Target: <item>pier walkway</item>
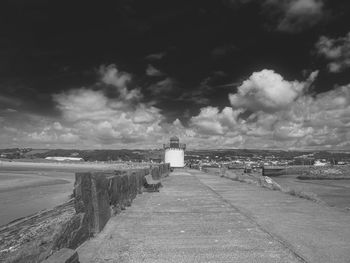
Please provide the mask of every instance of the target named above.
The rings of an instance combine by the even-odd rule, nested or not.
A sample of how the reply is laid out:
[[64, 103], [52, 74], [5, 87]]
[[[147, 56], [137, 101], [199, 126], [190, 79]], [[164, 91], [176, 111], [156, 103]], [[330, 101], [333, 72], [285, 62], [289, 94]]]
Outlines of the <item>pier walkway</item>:
[[178, 170], [162, 181], [164, 186], [159, 193], [144, 193], [136, 198], [131, 206], [116, 216], [111, 218], [101, 233], [78, 248], [80, 263], [103, 262], [282, 262], [350, 262], [350, 214], [306, 200], [282, 193], [192, 170]]

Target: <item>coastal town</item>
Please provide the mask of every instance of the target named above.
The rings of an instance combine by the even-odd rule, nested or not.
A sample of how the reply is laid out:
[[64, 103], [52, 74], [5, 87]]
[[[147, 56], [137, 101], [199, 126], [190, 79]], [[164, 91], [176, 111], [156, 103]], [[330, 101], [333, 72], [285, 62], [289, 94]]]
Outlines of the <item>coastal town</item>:
[[[204, 166], [216, 167], [225, 166], [229, 168], [241, 168], [247, 166], [254, 168], [266, 166], [287, 166], [296, 165], [315, 166], [338, 165], [350, 165], [350, 152], [344, 151], [297, 151], [265, 150], [223, 149], [217, 150], [214, 149], [210, 150], [186, 150], [184, 157], [185, 163], [187, 167]], [[8, 161], [15, 160], [38, 160], [50, 162], [94, 162], [98, 161], [103, 162], [131, 162], [135, 163], [140, 162], [159, 163], [164, 161], [164, 156], [163, 149], [143, 150], [66, 150], [62, 149], [52, 150], [25, 148], [15, 148], [11, 149], [0, 149], [0, 160]]]

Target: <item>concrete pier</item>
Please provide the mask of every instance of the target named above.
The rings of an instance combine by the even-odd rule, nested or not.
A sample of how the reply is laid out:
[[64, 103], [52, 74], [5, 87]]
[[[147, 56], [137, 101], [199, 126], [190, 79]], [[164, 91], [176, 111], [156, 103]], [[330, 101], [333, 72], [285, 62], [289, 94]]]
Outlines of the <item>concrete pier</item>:
[[136, 198], [131, 207], [109, 220], [102, 232], [78, 248], [79, 258], [81, 263], [96, 262], [350, 262], [350, 214], [306, 200], [291, 196], [282, 193], [192, 170], [178, 170], [162, 181], [164, 186], [159, 193], [144, 193]]

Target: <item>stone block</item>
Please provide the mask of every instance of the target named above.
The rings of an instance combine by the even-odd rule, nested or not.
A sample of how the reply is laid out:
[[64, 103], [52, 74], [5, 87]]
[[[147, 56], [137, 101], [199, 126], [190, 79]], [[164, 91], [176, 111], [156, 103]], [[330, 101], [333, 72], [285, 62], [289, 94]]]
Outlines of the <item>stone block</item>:
[[136, 181], [137, 193], [137, 194], [141, 194], [142, 193], [143, 179], [145, 175], [144, 174], [144, 170], [139, 170], [135, 172]]
[[110, 205], [110, 201], [108, 191], [109, 185], [109, 181], [107, 178], [105, 173], [101, 172], [96, 172], [98, 173], [93, 173], [91, 179], [92, 179], [91, 183], [92, 191], [91, 190], [92, 195], [93, 217], [92, 216], [93, 224], [94, 228], [93, 229], [94, 233], [99, 233], [103, 228], [109, 219], [111, 215]]
[[115, 177], [111, 178], [110, 187], [111, 188], [109, 193], [110, 199], [110, 204], [114, 210], [114, 208], [118, 209], [116, 210], [121, 209], [121, 177], [119, 176], [113, 176]]
[[91, 173], [87, 172], [88, 173], [76, 173], [75, 176], [74, 192], [75, 200], [75, 209], [77, 213], [83, 212], [87, 212], [87, 210], [89, 207], [89, 203], [91, 203]]
[[121, 201], [122, 205], [122, 209], [126, 209], [124, 208], [131, 205], [129, 198], [129, 178], [127, 174], [121, 176], [121, 183], [122, 181], [121, 188], [121, 193], [122, 199]]
[[111, 213], [110, 209], [109, 190], [109, 181], [107, 178], [109, 174], [101, 172], [95, 173], [76, 173], [76, 179], [74, 191], [75, 193], [75, 209], [77, 213], [85, 213], [86, 218], [87, 217], [89, 233], [90, 235], [101, 231], [106, 223], [110, 217]]
[[137, 193], [137, 187], [138, 189], [137, 182], [137, 178], [136, 178], [137, 176], [135, 171], [133, 171], [129, 176], [130, 187], [131, 193], [131, 200], [132, 200], [136, 197]]

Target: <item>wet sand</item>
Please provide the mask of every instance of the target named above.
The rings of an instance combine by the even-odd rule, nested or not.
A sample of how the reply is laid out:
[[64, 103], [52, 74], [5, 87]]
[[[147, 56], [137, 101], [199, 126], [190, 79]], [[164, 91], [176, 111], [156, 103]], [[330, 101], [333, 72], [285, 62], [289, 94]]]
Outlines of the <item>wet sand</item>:
[[122, 164], [110, 163], [63, 163], [41, 162], [16, 162], [0, 161], [0, 226], [22, 217], [28, 216], [39, 211], [52, 208], [68, 200], [73, 191], [75, 176], [75, 172], [123, 169], [127, 169], [145, 166], [149, 164], [134, 164], [126, 163]]
[[[71, 182], [72, 180], [61, 179], [61, 174], [65, 175], [66, 173], [53, 172], [56, 177], [54, 178], [50, 176], [46, 175], [47, 173], [38, 172], [34, 172], [26, 173], [13, 171], [1, 172], [0, 170], [0, 193], [19, 190], [25, 188], [33, 188], [43, 186], [47, 186], [61, 184], [66, 184]], [[71, 173], [67, 173], [71, 175], [70, 176], [72, 179]]]
[[44, 209], [52, 208], [68, 200], [73, 191], [74, 177], [74, 173], [66, 172], [53, 172], [48, 175], [49, 172], [44, 173], [41, 171], [32, 171], [27, 173], [12, 171], [1, 172], [0, 173], [0, 225], [2, 225], [19, 218], [27, 216]]

